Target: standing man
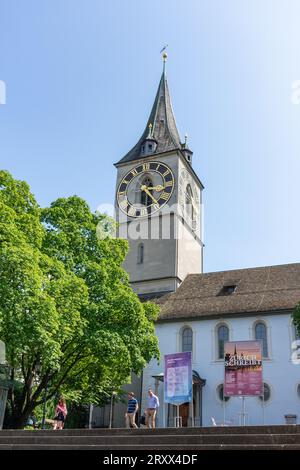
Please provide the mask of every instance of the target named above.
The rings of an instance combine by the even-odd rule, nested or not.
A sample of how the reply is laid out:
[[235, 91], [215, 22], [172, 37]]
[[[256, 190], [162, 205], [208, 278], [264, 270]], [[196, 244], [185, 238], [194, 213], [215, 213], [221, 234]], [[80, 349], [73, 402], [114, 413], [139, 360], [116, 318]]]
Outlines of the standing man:
[[138, 410], [138, 403], [136, 399], [134, 397], [134, 393], [129, 391], [128, 396], [128, 400], [127, 411], [125, 415], [126, 427], [128, 428], [132, 427], [134, 428], [138, 428], [138, 427], [135, 422], [135, 417], [136, 413]]
[[149, 420], [151, 423], [151, 428], [155, 430], [155, 421], [156, 415], [159, 405], [159, 400], [157, 396], [155, 395], [151, 389], [149, 389], [148, 392], [148, 407], [146, 410], [146, 427], [149, 428]]

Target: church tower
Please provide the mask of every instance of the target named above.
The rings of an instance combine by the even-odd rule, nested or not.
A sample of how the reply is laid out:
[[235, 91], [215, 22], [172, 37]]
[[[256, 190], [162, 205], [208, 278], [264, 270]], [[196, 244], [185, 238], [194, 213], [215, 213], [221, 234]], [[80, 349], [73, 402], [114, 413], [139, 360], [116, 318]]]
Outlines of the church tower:
[[188, 273], [202, 273], [203, 257], [203, 244], [201, 238], [201, 207], [203, 186], [192, 166], [193, 152], [189, 149], [186, 136], [182, 144], [177, 128], [170, 97], [166, 73], [166, 52], [163, 56], [164, 63], [163, 70], [153, 106], [143, 134], [135, 146], [115, 165], [117, 169], [116, 202], [116, 218], [119, 223], [118, 236], [129, 240], [129, 252], [123, 266], [129, 274], [132, 288], [143, 299], [151, 299], [176, 290]]

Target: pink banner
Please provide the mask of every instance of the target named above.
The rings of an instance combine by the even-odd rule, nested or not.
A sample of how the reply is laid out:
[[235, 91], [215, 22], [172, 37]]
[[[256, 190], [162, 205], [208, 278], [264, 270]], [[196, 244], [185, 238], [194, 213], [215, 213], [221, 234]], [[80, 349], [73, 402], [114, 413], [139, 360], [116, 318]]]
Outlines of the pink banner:
[[239, 341], [237, 342], [226, 342], [224, 346], [225, 360], [225, 371], [224, 392], [224, 396], [263, 396], [262, 356], [262, 346], [260, 341]]

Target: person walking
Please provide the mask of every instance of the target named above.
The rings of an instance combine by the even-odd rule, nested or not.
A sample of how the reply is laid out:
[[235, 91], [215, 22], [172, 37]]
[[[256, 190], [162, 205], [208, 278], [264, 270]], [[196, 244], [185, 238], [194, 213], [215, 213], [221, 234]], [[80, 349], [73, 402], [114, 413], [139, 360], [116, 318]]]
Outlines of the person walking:
[[138, 428], [138, 427], [135, 422], [135, 416], [138, 410], [138, 403], [135, 397], [133, 392], [129, 392], [128, 394], [128, 398], [127, 411], [125, 415], [125, 419], [126, 425], [127, 428], [131, 427], [134, 428]]
[[65, 422], [67, 414], [67, 409], [65, 400], [62, 396], [59, 400], [55, 410], [54, 425], [53, 429], [56, 430], [62, 430], [64, 427]]
[[149, 389], [148, 392], [148, 407], [146, 410], [146, 427], [149, 428], [149, 422], [150, 420], [152, 430], [153, 429], [155, 429], [155, 421], [156, 415], [159, 405], [159, 400], [157, 396], [155, 395], [151, 389]]

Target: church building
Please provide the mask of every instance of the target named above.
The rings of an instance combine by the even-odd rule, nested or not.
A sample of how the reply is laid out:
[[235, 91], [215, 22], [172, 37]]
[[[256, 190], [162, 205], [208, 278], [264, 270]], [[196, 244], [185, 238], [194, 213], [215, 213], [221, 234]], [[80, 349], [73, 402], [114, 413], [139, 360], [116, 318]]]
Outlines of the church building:
[[[216, 423], [241, 425], [242, 411], [240, 397], [223, 397], [224, 367], [224, 342], [229, 341], [258, 340], [262, 341], [264, 396], [247, 398], [243, 414], [246, 424], [282, 424], [288, 419], [300, 418], [300, 369], [298, 352], [298, 334], [292, 321], [292, 313], [300, 298], [300, 264], [264, 267], [209, 273], [203, 273], [202, 212], [202, 198], [203, 184], [193, 168], [193, 153], [188, 145], [187, 136], [181, 141], [178, 131], [171, 102], [166, 72], [167, 54], [163, 54], [164, 67], [152, 109], [144, 130], [136, 145], [115, 164], [117, 171], [116, 198], [116, 216], [119, 223], [119, 236], [129, 240], [129, 252], [124, 265], [129, 274], [132, 287], [142, 300], [156, 301], [162, 309], [156, 327], [161, 355], [161, 364], [153, 360], [144, 370], [141, 383], [135, 376], [128, 389], [134, 389], [143, 410], [146, 406], [147, 391], [150, 386], [159, 396], [161, 405], [157, 417], [157, 426], [174, 426], [175, 406], [164, 404], [163, 379], [163, 355], [191, 351], [193, 375], [193, 403], [184, 403], [179, 407], [183, 426], [210, 426]], [[124, 427], [125, 406], [118, 405], [114, 415], [113, 427]], [[105, 422], [104, 414], [97, 425]]]
[[116, 211], [119, 228], [119, 236], [128, 239], [130, 248], [124, 267], [130, 275], [131, 285], [142, 299], [156, 298], [175, 291], [188, 273], [202, 273], [203, 245], [201, 238], [201, 206], [203, 185], [193, 169], [192, 164], [193, 152], [189, 149], [186, 138], [182, 144], [177, 128], [171, 102], [166, 75], [165, 65], [166, 57], [165, 53], [163, 71], [151, 112], [143, 134], [135, 146], [116, 164], [117, 172]]

